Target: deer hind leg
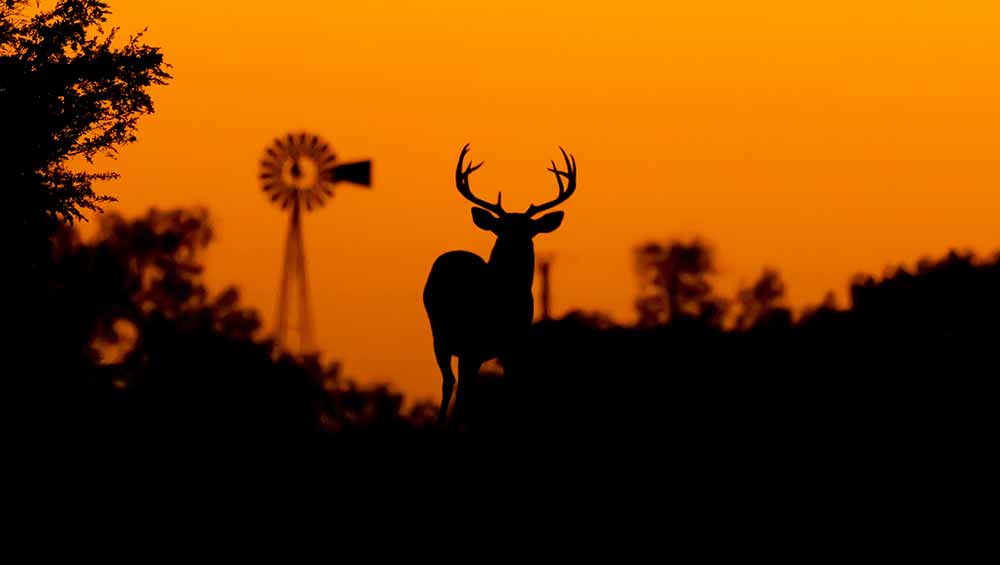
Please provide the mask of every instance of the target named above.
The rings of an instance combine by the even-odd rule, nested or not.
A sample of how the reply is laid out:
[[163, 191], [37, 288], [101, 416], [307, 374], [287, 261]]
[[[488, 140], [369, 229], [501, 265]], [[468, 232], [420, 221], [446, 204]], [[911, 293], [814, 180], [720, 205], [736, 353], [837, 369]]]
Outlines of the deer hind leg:
[[442, 397], [438, 417], [438, 424], [443, 425], [447, 419], [447, 413], [453, 390], [456, 380], [451, 365], [451, 353], [439, 345], [435, 344], [435, 354], [437, 362], [442, 374]]

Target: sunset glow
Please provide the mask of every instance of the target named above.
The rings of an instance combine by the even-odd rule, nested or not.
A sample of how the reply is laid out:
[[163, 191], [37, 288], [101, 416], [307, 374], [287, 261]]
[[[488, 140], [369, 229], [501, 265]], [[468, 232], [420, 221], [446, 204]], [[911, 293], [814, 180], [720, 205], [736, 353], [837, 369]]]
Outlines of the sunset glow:
[[502, 189], [504, 206], [517, 210], [556, 196], [556, 180], [545, 169], [563, 146], [577, 157], [580, 184], [559, 231], [535, 238], [537, 252], [553, 255], [553, 314], [579, 309], [606, 312], [620, 322], [634, 321], [634, 247], [644, 241], [701, 236], [718, 252], [720, 292], [728, 297], [770, 265], [780, 270], [795, 308], [817, 303], [832, 289], [843, 305], [847, 282], [859, 269], [879, 275], [885, 268], [956, 248], [988, 253], [1000, 248], [1000, 170], [997, 159], [1000, 112], [1000, 4], [994, 0], [945, 3], [920, 0], [818, 4], [786, 1], [602, 2], [509, 0], [501, 3], [379, 1], [211, 2], [188, 0], [113, 1], [113, 22], [127, 35], [149, 26], [144, 40], [162, 48], [174, 80], [154, 92], [157, 113], [140, 121], [139, 142], [123, 149], [114, 167], [123, 179], [99, 187], [120, 200], [111, 208], [132, 216], [151, 208], [203, 205], [211, 211], [217, 236], [207, 255], [207, 276], [214, 290], [237, 284], [247, 305], [259, 309], [270, 332], [275, 311], [287, 218], [262, 193], [257, 179], [260, 154], [275, 137], [293, 131], [311, 131], [328, 140], [340, 160], [373, 159], [373, 190], [339, 190], [325, 207], [306, 216], [304, 226], [316, 337], [325, 357], [342, 360], [348, 374], [366, 381], [388, 381], [417, 399], [435, 396], [441, 385], [420, 295], [431, 265], [442, 252], [463, 248], [487, 256], [495, 238], [473, 226], [468, 204], [454, 189], [454, 167], [462, 145], [471, 143], [471, 158], [487, 162], [471, 179], [474, 192], [490, 200]]

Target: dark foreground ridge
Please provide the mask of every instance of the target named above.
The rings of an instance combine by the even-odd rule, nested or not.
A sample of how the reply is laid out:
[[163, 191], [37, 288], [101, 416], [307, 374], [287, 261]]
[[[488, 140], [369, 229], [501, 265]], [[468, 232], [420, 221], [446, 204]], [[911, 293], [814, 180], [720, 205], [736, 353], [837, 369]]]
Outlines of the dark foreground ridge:
[[547, 445], [596, 443], [659, 450], [775, 449], [787, 454], [822, 448], [878, 451], [922, 444], [959, 445], [983, 434], [997, 371], [1000, 257], [987, 261], [956, 254], [878, 279], [860, 278], [852, 285], [850, 309], [822, 305], [796, 319], [779, 306], [757, 306], [752, 321], [737, 327], [720, 323], [717, 317], [681, 314], [649, 327], [619, 327], [596, 315], [577, 314], [533, 325], [503, 364], [468, 379], [466, 414], [444, 426], [435, 422], [436, 406], [405, 407], [402, 396], [384, 387], [361, 387], [342, 377], [336, 364], [324, 366], [314, 360], [275, 356], [272, 342], [259, 339], [257, 314], [240, 306], [235, 288], [212, 297], [202, 283], [199, 251], [212, 238], [205, 214], [200, 211], [153, 212], [135, 221], [106, 215], [96, 242], [84, 243], [71, 229], [64, 229], [52, 240], [53, 256], [17, 305], [19, 328], [6, 377], [5, 404], [24, 438], [71, 438], [137, 445], [165, 442], [195, 445], [285, 444], [344, 445], [376, 438], [458, 442], [510, 440]]

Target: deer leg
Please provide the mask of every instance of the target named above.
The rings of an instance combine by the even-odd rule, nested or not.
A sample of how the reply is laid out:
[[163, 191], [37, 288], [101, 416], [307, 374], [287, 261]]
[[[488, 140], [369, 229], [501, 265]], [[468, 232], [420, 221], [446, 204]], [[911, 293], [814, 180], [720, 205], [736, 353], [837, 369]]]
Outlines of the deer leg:
[[447, 419], [447, 413], [453, 390], [456, 380], [451, 365], [451, 353], [442, 348], [435, 345], [435, 354], [437, 362], [442, 374], [442, 397], [438, 417], [438, 424], [443, 425]]

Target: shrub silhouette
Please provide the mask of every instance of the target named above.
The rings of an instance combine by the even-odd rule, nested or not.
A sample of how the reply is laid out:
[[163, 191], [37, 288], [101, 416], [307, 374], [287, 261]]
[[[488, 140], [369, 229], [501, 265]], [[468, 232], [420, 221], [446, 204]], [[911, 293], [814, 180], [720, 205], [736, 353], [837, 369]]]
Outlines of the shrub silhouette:
[[360, 387], [342, 378], [338, 364], [323, 366], [315, 359], [276, 358], [272, 342], [256, 337], [261, 324], [256, 313], [240, 305], [237, 289], [229, 288], [214, 296], [202, 283], [201, 255], [213, 234], [205, 210], [150, 211], [145, 217], [129, 221], [115, 214], [103, 216], [95, 242], [83, 242], [73, 228], [63, 228], [54, 239], [50, 275], [34, 319], [49, 330], [18, 379], [27, 385], [14, 395], [32, 429], [41, 434], [83, 434], [112, 439], [181, 439], [191, 442], [319, 440], [334, 432], [396, 432], [423, 427], [424, 405], [406, 414], [401, 396], [385, 387]]

